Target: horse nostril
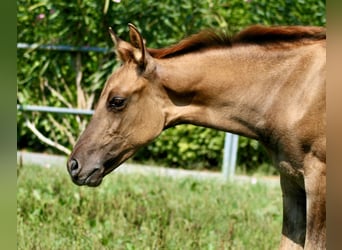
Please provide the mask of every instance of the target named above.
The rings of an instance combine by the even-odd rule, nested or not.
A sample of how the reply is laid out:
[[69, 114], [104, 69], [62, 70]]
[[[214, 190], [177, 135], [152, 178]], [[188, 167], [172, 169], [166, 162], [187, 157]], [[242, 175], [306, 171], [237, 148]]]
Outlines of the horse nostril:
[[70, 172], [70, 174], [74, 177], [79, 173], [79, 169], [80, 171], [79, 165], [76, 159], [71, 159], [68, 164], [69, 166], [68, 165]]

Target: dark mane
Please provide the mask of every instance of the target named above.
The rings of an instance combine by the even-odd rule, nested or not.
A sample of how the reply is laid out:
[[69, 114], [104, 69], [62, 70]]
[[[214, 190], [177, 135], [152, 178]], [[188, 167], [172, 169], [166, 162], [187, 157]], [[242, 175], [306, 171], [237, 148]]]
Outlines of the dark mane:
[[151, 55], [156, 58], [168, 58], [192, 52], [208, 49], [223, 47], [231, 47], [237, 45], [255, 44], [260, 45], [277, 45], [287, 43], [291, 43], [296, 44], [300, 43], [326, 39], [326, 29], [322, 27], [306, 26], [287, 26], [269, 27], [258, 25], [254, 25], [240, 32], [232, 37], [222, 32], [215, 32], [212, 30], [205, 30], [197, 34], [192, 35], [182, 40], [177, 44], [166, 48], [156, 49], [149, 48], [148, 50]]
[[222, 47], [228, 47], [232, 46], [232, 39], [227, 34], [221, 33], [217, 33], [212, 30], [204, 30], [197, 34], [192, 35], [182, 40], [178, 43], [172, 46], [166, 48], [158, 49], [148, 49], [149, 53], [156, 58], [168, 58], [188, 53], [205, 49], [209, 48]]

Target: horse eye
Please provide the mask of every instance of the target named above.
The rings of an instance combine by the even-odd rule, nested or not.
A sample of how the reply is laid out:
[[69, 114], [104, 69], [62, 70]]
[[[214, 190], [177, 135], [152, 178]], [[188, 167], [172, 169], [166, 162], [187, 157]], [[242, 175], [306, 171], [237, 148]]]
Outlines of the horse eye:
[[108, 104], [108, 108], [112, 110], [118, 110], [118, 111], [123, 109], [125, 106], [126, 102], [126, 98], [120, 97], [113, 97], [113, 98], [109, 100]]

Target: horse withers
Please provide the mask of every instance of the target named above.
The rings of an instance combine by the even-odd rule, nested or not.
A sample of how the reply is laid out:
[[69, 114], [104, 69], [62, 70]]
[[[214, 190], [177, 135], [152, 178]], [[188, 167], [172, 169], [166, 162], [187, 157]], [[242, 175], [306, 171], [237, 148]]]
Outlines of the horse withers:
[[185, 123], [218, 129], [258, 140], [268, 149], [279, 171], [283, 196], [283, 223], [280, 249], [326, 249], [326, 210], [325, 205], [326, 183], [325, 89], [326, 67], [326, 30], [320, 27], [288, 26], [270, 27], [252, 26], [231, 37], [207, 30], [191, 36], [170, 47], [159, 49], [146, 48], [143, 38], [135, 26], [129, 24], [130, 42], [122, 41], [110, 28], [110, 34], [115, 46], [115, 50], [122, 64], [108, 79], [99, 99], [95, 112], [89, 124], [76, 143], [67, 164], [67, 168], [74, 183], [78, 185], [99, 186], [103, 178], [136, 152], [141, 147], [152, 141], [165, 129], [175, 125]]

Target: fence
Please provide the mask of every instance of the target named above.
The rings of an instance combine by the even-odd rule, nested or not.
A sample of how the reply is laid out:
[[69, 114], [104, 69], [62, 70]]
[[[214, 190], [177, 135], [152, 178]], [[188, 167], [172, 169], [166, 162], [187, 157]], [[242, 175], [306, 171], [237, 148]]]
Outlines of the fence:
[[[225, 180], [230, 180], [234, 177], [236, 165], [238, 146], [238, 136], [230, 133], [226, 133], [225, 137], [224, 148], [224, 152], [222, 166], [222, 174]], [[110, 49], [106, 48], [91, 47], [87, 46], [78, 47], [66, 45], [43, 45], [35, 44], [17, 43], [17, 49], [34, 49], [49, 50], [66, 51], [87, 52], [91, 51], [95, 52], [106, 53], [110, 51]], [[65, 114], [84, 115], [91, 115], [95, 112], [93, 110], [89, 110], [66, 108], [62, 108], [45, 106], [27, 105], [17, 105], [17, 110], [24, 111], [33, 111], [55, 113]]]

